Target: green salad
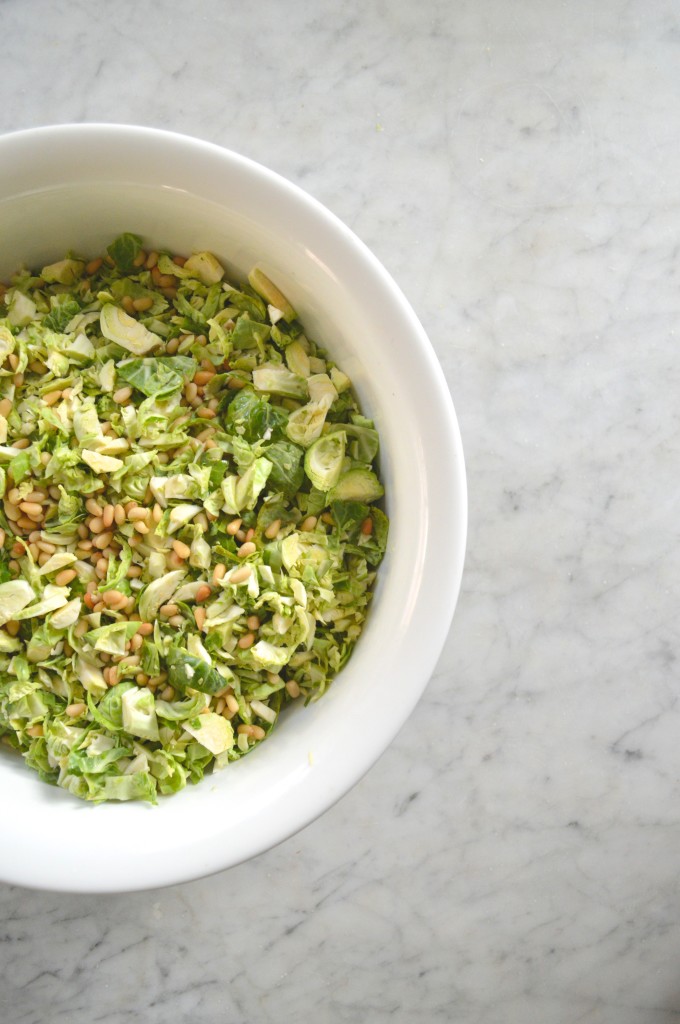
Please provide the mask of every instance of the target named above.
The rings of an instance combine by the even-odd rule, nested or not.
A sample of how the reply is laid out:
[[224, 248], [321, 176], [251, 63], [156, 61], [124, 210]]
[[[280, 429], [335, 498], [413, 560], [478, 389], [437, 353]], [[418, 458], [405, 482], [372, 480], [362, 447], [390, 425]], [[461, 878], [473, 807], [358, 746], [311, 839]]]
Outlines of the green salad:
[[231, 285], [215, 255], [201, 251], [185, 257], [144, 249], [141, 237], [125, 233], [91, 261], [72, 254], [35, 272], [22, 270], [0, 288], [0, 734], [42, 778], [86, 800], [156, 800], [249, 753], [270, 734], [287, 703], [319, 699], [348, 658], [364, 624], [377, 568], [385, 551], [389, 522], [376, 503], [384, 493], [375, 468], [379, 443], [374, 424], [359, 411], [349, 379], [304, 331], [292, 306], [257, 267], [242, 286]]

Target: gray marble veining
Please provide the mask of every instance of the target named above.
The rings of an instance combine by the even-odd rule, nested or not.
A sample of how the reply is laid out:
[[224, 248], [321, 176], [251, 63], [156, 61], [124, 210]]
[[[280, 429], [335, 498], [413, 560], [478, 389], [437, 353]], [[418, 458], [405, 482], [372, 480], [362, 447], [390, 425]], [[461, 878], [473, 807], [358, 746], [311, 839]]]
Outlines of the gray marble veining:
[[3, 0], [0, 131], [63, 121], [117, 121], [156, 125], [201, 136], [257, 158], [308, 189], [350, 224], [391, 270], [423, 320], [447, 375], [459, 415], [468, 461], [471, 524], [467, 570], [454, 628], [427, 693], [409, 725], [360, 785], [319, 821], [277, 849], [222, 875], [166, 890], [116, 897], [61, 896], [0, 887], [0, 1018], [4, 1024], [76, 1024], [389, 1021], [476, 1024], [669, 1024], [680, 1015], [679, 775], [677, 633], [680, 556], [676, 476], [679, 456], [680, 18], [672, 1], [453, 0], [239, 4], [209, 0], [98, 4]]

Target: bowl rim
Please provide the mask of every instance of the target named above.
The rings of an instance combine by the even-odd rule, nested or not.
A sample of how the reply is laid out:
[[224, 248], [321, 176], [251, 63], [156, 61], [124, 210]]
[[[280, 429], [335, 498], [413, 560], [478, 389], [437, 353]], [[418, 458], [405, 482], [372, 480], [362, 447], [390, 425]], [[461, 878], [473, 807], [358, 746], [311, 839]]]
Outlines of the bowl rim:
[[[369, 753], [362, 751], [340, 780], [328, 779], [311, 793], [303, 808], [297, 808], [275, 827], [243, 844], [235, 859], [222, 847], [211, 857], [199, 864], [190, 852], [176, 866], [169, 866], [157, 877], [144, 876], [139, 884], [121, 883], [120, 877], [96, 870], [88, 879], [48, 878], [38, 876], [30, 864], [8, 863], [0, 849], [0, 876], [9, 882], [39, 889], [79, 892], [120, 892], [174, 884], [205, 876], [248, 859], [283, 842], [329, 809], [365, 775], [403, 726], [425, 688], [446, 641], [460, 591], [467, 536], [467, 489], [462, 442], [451, 395], [433, 347], [409, 302], [388, 271], [361, 239], [324, 205], [289, 179], [242, 154], [190, 135], [136, 125], [89, 123], [42, 126], [0, 135], [0, 167], [13, 148], [71, 139], [78, 144], [117, 137], [128, 142], [141, 139], [173, 147], [179, 146], [248, 175], [292, 204], [308, 210], [324, 235], [332, 236], [370, 279], [384, 301], [388, 302], [415, 344], [422, 359], [422, 371], [428, 383], [428, 428], [437, 434], [442, 450], [451, 456], [451, 475], [437, 481], [436, 506], [441, 510], [447, 501], [454, 514], [448, 545], [433, 551], [442, 536], [436, 522], [425, 538], [424, 558], [438, 557], [447, 576], [447, 586], [441, 595], [431, 627], [427, 654], [423, 659], [421, 678], [382, 725], [380, 739]], [[0, 203], [24, 193], [0, 194]], [[32, 191], [49, 191], [41, 186]]]

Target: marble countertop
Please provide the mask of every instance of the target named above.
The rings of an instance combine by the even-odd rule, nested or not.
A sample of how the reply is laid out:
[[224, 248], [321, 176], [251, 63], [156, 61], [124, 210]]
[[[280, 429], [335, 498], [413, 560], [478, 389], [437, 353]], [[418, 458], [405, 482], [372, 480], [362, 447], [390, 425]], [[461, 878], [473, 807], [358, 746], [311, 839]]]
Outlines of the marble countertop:
[[201, 136], [260, 160], [307, 189], [346, 221], [386, 264], [420, 315], [444, 368], [460, 419], [470, 477], [470, 537], [463, 591], [449, 640], [414, 720], [357, 788], [320, 820], [275, 850], [219, 876], [165, 890], [114, 897], [47, 894], [0, 886], [0, 1018], [4, 1024], [261, 1024], [305, 1021], [488, 1024], [669, 1024], [680, 1016], [680, 894], [677, 883], [680, 818], [677, 634], [680, 556], [676, 473], [680, 454], [679, 266], [680, 210], [680, 18], [673, 0], [523, 0], [434, 0], [331, 3], [114, 0], [108, 4], [3, 0], [0, 131], [63, 121], [115, 121], [159, 126]]

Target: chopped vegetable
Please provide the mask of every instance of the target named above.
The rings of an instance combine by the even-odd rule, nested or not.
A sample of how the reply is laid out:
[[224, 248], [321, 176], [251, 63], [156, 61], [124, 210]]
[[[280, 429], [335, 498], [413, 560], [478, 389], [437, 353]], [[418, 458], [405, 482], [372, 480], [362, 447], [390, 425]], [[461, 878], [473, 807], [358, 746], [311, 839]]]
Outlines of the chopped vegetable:
[[378, 566], [386, 549], [389, 521], [377, 503], [384, 493], [376, 468], [378, 433], [357, 407], [349, 379], [307, 335], [289, 301], [259, 268], [240, 287], [226, 281], [223, 264], [211, 253], [197, 251], [184, 260], [166, 251], [148, 252], [141, 237], [128, 232], [115, 239], [100, 260], [72, 253], [33, 272], [22, 270], [0, 290], [0, 735], [44, 779], [87, 801], [142, 800], [153, 802], [248, 754], [268, 736], [288, 703], [318, 700], [347, 660], [364, 625]]

